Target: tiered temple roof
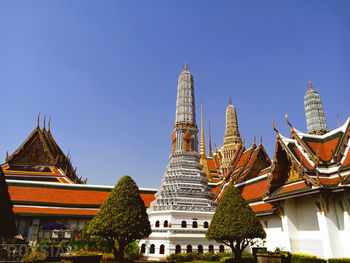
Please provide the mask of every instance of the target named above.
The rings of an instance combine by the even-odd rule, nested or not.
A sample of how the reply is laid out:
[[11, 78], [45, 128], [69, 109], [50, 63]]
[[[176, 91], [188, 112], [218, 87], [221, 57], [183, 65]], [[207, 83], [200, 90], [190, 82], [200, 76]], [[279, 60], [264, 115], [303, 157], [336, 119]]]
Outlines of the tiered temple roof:
[[349, 151], [350, 145], [350, 118], [340, 127], [322, 135], [315, 135], [303, 133], [295, 129], [290, 123], [287, 117], [287, 121], [291, 128], [291, 132], [290, 139], [279, 134], [277, 130], [277, 140], [274, 158], [270, 174], [268, 180], [268, 188], [266, 194], [267, 198], [266, 201], [271, 202], [295, 197], [295, 196], [329, 192], [335, 191], [339, 192], [344, 191], [348, 191], [350, 180], [350, 155]]
[[6, 178], [6, 179], [17, 180], [42, 181], [45, 182], [72, 183], [82, 184], [87, 182], [87, 179], [84, 180], [76, 175], [76, 168], [73, 168], [69, 155], [66, 156], [62, 151], [52, 136], [50, 129], [50, 121], [47, 131], [46, 129], [44, 120], [44, 126], [41, 130], [38, 120], [38, 125], [20, 147], [10, 156], [6, 155], [6, 164], [1, 165]]

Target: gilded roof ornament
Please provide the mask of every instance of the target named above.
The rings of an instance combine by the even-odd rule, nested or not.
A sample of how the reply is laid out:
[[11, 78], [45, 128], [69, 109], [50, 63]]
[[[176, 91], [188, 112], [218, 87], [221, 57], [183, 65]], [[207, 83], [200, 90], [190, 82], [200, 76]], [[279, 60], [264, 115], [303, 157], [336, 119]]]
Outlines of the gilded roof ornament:
[[50, 116], [48, 123], [48, 132], [50, 132], [50, 128], [51, 118]]
[[308, 86], [309, 90], [312, 90], [313, 85], [312, 85], [311, 81], [308, 81]]
[[43, 130], [47, 129], [45, 128], [46, 124], [46, 114], [44, 115], [43, 126]]
[[37, 127], [39, 128], [40, 115], [40, 111], [37, 118]]
[[229, 105], [232, 105], [231, 95], [229, 98]]
[[291, 128], [291, 133], [295, 132], [294, 131], [294, 129], [291, 123], [289, 122], [288, 117], [288, 113], [286, 113], [285, 116], [287, 123]]
[[277, 137], [279, 140], [280, 136], [280, 135], [278, 131], [275, 127], [274, 124], [274, 120], [272, 120], [272, 124], [273, 130], [277, 133]]
[[184, 71], [188, 71], [188, 66], [186, 61], [185, 60], [184, 67]]

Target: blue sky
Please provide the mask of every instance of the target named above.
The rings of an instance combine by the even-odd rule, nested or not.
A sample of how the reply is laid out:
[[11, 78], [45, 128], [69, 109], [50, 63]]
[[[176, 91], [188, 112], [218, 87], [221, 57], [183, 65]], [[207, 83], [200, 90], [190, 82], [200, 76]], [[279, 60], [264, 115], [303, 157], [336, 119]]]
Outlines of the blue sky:
[[0, 76], [2, 124], [0, 131], [0, 157], [4, 162], [7, 150], [11, 154], [27, 137], [35, 127], [38, 113], [52, 118], [51, 125], [52, 134], [65, 153], [70, 149], [73, 165], [77, 167], [78, 174], [88, 179], [89, 184], [114, 185], [124, 173], [132, 176], [140, 187], [158, 187], [168, 164], [171, 148], [170, 141], [175, 114], [177, 78], [186, 59], [194, 76], [197, 116], [199, 122], [200, 102], [203, 98], [204, 120], [212, 123], [212, 142], [222, 146], [225, 126], [225, 113], [230, 95], [237, 111], [240, 132], [248, 148], [256, 135], [258, 141], [263, 136], [263, 144], [272, 159], [276, 138], [270, 122], [275, 119], [276, 128], [283, 134], [289, 137], [289, 129], [283, 115], [288, 112], [291, 123], [299, 130], [306, 131], [303, 97], [307, 89], [307, 81], [311, 80], [322, 99], [329, 129], [338, 127], [337, 113], [342, 124], [350, 114], [350, 1], [115, 1], [83, 1], [0, 1]]

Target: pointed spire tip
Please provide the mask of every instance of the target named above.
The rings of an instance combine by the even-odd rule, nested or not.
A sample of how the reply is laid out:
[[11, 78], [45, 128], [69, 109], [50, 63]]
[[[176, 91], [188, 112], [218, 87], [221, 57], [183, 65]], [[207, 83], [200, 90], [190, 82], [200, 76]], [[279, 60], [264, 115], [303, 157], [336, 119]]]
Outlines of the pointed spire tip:
[[309, 90], [312, 90], [313, 85], [312, 85], [311, 81], [308, 81], [308, 86]]
[[184, 71], [188, 71], [188, 68], [187, 61], [185, 61], [184, 66]]

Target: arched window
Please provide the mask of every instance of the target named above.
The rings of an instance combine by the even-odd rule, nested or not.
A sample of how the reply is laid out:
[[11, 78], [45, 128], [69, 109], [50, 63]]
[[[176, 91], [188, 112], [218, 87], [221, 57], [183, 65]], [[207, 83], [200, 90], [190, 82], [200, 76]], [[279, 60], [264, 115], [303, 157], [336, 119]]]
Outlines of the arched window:
[[191, 253], [192, 251], [192, 246], [191, 245], [187, 245], [187, 250], [186, 251], [187, 253]]
[[147, 245], [143, 244], [141, 246], [141, 253], [145, 253], [146, 251], [146, 246]]
[[198, 253], [201, 253], [202, 255], [203, 251], [203, 246], [202, 245], [198, 245]]
[[155, 252], [155, 246], [153, 243], [150, 247], [150, 254], [154, 254]]
[[210, 253], [214, 253], [214, 249], [213, 245], [209, 245], [209, 249], [208, 249]]
[[162, 244], [160, 247], [159, 254], [164, 254], [165, 246]]
[[158, 221], [156, 221], [155, 226], [155, 227], [159, 227], [160, 226], [160, 222]]
[[204, 228], [208, 228], [209, 226], [208, 222], [206, 220], [204, 223]]
[[220, 245], [219, 248], [219, 252], [224, 252], [225, 250], [223, 245]]
[[164, 227], [168, 227], [168, 222], [169, 221], [165, 220], [163, 225]]
[[187, 226], [187, 225], [186, 221], [182, 221], [181, 226], [182, 228], [186, 228]]
[[192, 226], [193, 228], [197, 228], [198, 226], [198, 225], [197, 221], [193, 221]]
[[175, 249], [175, 253], [178, 254], [182, 253], [181, 252], [181, 246], [180, 245], [176, 245]]

